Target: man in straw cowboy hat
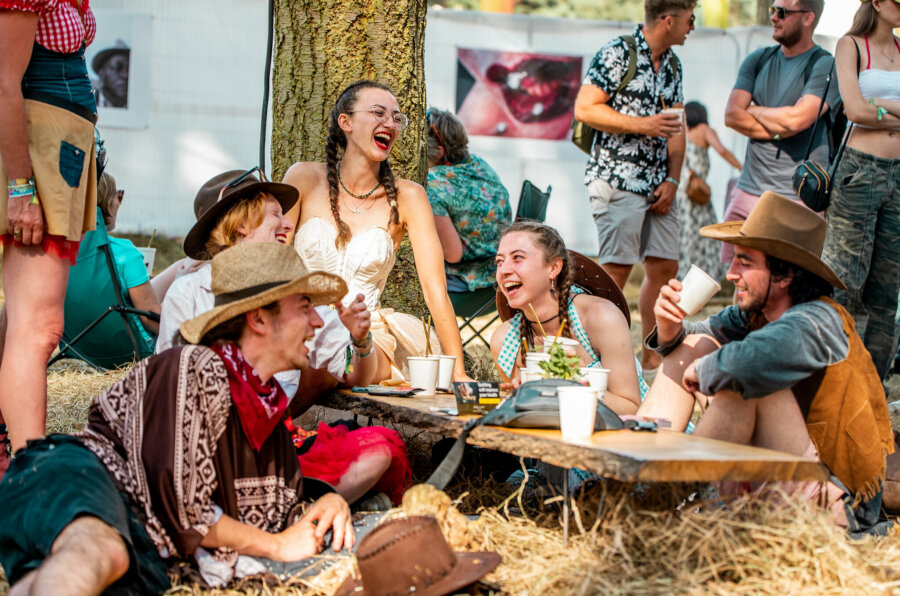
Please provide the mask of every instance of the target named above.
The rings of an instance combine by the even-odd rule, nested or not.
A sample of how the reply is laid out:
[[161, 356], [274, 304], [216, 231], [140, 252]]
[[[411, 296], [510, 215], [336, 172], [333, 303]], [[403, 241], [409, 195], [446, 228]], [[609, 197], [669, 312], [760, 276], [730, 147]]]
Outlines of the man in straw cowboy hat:
[[333, 530], [333, 549], [353, 546], [354, 537], [348, 505], [337, 493], [324, 494], [301, 516], [302, 503], [316, 487], [303, 480], [285, 420], [287, 397], [272, 377], [278, 371], [307, 367], [307, 341], [322, 323], [314, 306], [338, 301], [348, 289], [337, 275], [307, 271], [292, 247], [276, 243], [247, 243], [225, 250], [212, 260], [212, 283], [217, 306], [182, 325], [182, 334], [189, 343], [139, 363], [92, 403], [86, 428], [75, 436], [51, 435], [21, 449], [0, 485], [4, 513], [0, 518], [0, 562], [13, 586], [11, 592], [97, 594], [106, 589], [131, 594], [161, 593], [170, 586], [163, 559], [194, 555], [207, 582], [219, 586], [237, 575], [262, 571], [256, 556], [289, 561], [311, 556], [323, 548], [326, 531]]
[[670, 419], [674, 427], [684, 431], [697, 400], [704, 411], [694, 431], [696, 435], [769, 448], [801, 456], [818, 457], [832, 473], [831, 482], [802, 485], [795, 488], [833, 510], [836, 522], [858, 532], [876, 524], [881, 502], [886, 456], [894, 448], [884, 392], [877, 373], [847, 311], [831, 299], [833, 287], [844, 288], [844, 284], [820, 258], [825, 234], [825, 220], [805, 207], [775, 193], [766, 191], [745, 221], [727, 222], [701, 228], [701, 235], [732, 244], [736, 253], [726, 277], [736, 285], [736, 304], [702, 322], [688, 322], [678, 306], [682, 283], [673, 279], [662, 289], [655, 305], [657, 326], [644, 343], [664, 356], [663, 365], [638, 414]]

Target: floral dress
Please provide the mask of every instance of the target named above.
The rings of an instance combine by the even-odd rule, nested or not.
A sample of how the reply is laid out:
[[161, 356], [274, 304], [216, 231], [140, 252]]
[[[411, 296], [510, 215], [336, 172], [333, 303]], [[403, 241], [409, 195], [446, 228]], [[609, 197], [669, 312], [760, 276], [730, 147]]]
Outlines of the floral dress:
[[685, 158], [676, 198], [678, 205], [680, 221], [680, 241], [679, 278], [683, 278], [693, 263], [716, 279], [721, 279], [726, 273], [726, 264], [720, 261], [721, 244], [717, 241], [700, 236], [699, 231], [702, 226], [719, 223], [711, 202], [704, 205], [699, 205], [690, 200], [686, 195], [691, 170], [704, 179], [708, 176], [709, 168], [708, 150], [687, 141]]

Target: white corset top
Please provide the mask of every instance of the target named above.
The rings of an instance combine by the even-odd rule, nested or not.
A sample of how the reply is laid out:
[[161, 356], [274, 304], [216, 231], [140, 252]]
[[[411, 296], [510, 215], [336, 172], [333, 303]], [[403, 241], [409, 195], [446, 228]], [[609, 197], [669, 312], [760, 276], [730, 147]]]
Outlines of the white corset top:
[[348, 305], [358, 293], [364, 294], [367, 307], [371, 310], [379, 307], [379, 300], [389, 274], [395, 262], [395, 252], [392, 238], [385, 228], [376, 226], [370, 227], [352, 236], [347, 245], [340, 251], [334, 243], [338, 232], [332, 223], [320, 217], [311, 217], [297, 231], [294, 241], [295, 248], [308, 269], [329, 272], [342, 277], [348, 285], [348, 293], [343, 302]]

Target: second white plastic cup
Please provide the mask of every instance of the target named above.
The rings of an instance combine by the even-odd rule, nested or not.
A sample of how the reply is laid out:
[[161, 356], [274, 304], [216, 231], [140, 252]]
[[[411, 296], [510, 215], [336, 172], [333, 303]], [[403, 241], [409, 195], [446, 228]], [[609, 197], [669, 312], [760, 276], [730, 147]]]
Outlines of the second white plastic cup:
[[550, 354], [542, 352], [527, 352], [525, 359], [525, 368], [528, 369], [539, 370], [539, 362], [546, 361], [550, 361]]
[[150, 247], [136, 247], [143, 257], [143, 261], [148, 274], [152, 277], [156, 251], [156, 248]]
[[583, 439], [589, 437], [593, 434], [598, 398], [598, 393], [596, 389], [586, 386], [563, 386], [556, 389], [559, 403], [560, 425], [563, 438], [568, 439]]
[[448, 355], [439, 355], [439, 371], [436, 386], [441, 389], [448, 390], [451, 388], [452, 375], [455, 364], [456, 357]]
[[521, 383], [525, 383], [531, 381], [543, 379], [543, 373], [540, 369], [534, 368], [526, 368], [520, 370], [520, 377]]
[[[576, 354], [576, 350], [579, 344], [577, 340], [565, 337], [558, 337], [555, 343], [563, 347], [563, 349], [567, 356], [572, 356]], [[553, 338], [549, 337], [546, 337], [542, 347], [544, 353], [549, 353], [550, 348], [554, 342]]]
[[687, 315], [696, 314], [721, 288], [720, 284], [700, 268], [692, 264], [690, 269], [682, 281], [683, 288], [680, 293], [680, 301], [675, 305]]
[[429, 396], [434, 395], [436, 386], [439, 369], [439, 359], [435, 357], [408, 357], [409, 379], [411, 387], [422, 389], [416, 396]]
[[579, 371], [583, 379], [588, 381], [590, 387], [598, 391], [598, 398], [602, 399], [603, 395], [607, 388], [609, 371], [608, 369], [583, 367]]

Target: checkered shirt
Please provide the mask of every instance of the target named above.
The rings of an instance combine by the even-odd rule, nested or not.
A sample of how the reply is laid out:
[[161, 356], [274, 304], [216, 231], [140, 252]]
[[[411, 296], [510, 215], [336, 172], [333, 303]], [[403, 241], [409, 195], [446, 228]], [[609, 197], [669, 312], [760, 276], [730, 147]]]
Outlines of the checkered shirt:
[[79, 8], [77, 0], [0, 0], [0, 10], [7, 10], [37, 13], [39, 17], [35, 40], [40, 45], [49, 50], [66, 54], [70, 54], [78, 50], [83, 42], [88, 46], [93, 40], [96, 33], [96, 20], [89, 6], [89, 0], [83, 0]]

